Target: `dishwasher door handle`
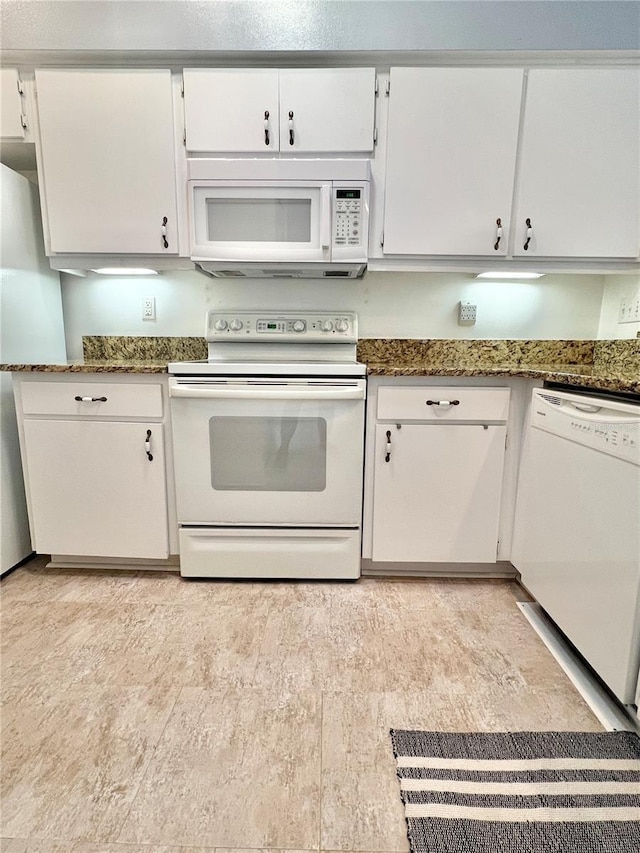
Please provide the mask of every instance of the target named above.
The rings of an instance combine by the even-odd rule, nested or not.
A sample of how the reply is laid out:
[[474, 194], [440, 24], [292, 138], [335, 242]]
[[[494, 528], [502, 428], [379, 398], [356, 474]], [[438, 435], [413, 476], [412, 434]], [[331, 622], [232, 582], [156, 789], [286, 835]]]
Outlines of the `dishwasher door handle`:
[[602, 410], [602, 406], [593, 405], [589, 404], [579, 403], [572, 402], [571, 405], [576, 409], [582, 412], [592, 413], [596, 413]]

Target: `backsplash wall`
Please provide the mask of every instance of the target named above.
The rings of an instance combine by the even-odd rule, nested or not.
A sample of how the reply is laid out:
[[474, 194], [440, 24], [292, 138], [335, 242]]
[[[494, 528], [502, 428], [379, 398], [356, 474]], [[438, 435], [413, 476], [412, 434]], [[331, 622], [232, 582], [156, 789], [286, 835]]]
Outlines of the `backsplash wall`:
[[603, 339], [616, 338], [635, 338], [640, 332], [640, 322], [633, 322], [619, 323], [620, 301], [623, 297], [629, 300], [635, 299], [640, 300], [640, 275], [609, 275], [604, 278], [603, 298], [598, 337]]
[[[82, 358], [82, 335], [146, 335], [197, 336], [204, 334], [205, 313], [209, 308], [350, 310], [359, 313], [359, 337], [494, 339], [514, 338], [591, 339], [598, 337], [604, 282], [602, 275], [548, 275], [534, 282], [482, 282], [465, 273], [368, 273], [358, 281], [288, 280], [235, 280], [213, 279], [193, 270], [146, 277], [110, 277], [90, 274], [85, 278], [62, 274], [62, 293], [68, 358]], [[477, 303], [477, 325], [461, 326], [456, 322], [459, 300]], [[153, 296], [156, 300], [156, 321], [141, 320], [141, 298]]]

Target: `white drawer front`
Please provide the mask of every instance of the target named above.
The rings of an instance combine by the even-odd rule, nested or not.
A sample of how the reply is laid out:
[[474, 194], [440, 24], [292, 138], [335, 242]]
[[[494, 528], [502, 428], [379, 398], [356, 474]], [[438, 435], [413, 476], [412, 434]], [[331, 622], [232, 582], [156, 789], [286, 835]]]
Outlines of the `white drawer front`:
[[183, 528], [179, 532], [179, 543], [181, 574], [188, 577], [230, 577], [344, 579], [354, 579], [360, 577], [360, 530], [300, 529]]
[[109, 417], [124, 417], [161, 418], [163, 413], [161, 384], [107, 383], [77, 380], [67, 382], [39, 381], [22, 383], [22, 404], [25, 415], [55, 415], [96, 418]]
[[507, 420], [508, 413], [510, 388], [478, 388], [443, 386], [423, 386], [419, 387], [381, 387], [378, 392], [377, 419], [404, 422], [408, 421], [437, 422], [443, 421], [456, 422], [481, 421], [502, 422]]

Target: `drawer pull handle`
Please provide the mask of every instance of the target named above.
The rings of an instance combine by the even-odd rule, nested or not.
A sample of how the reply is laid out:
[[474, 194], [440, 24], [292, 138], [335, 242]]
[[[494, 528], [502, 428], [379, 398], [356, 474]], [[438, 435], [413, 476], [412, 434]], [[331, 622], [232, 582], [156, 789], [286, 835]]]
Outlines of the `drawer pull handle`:
[[294, 144], [294, 122], [293, 124], [294, 112], [289, 110], [289, 119], [288, 123], [289, 131], [289, 143], [292, 147]]
[[100, 397], [78, 396], [75, 396], [75, 401], [82, 402], [107, 402], [107, 397], [104, 396]]
[[426, 403], [427, 406], [440, 406], [442, 407], [457, 406], [460, 404], [460, 400], [427, 400]]
[[391, 434], [390, 430], [386, 430], [386, 436], [387, 440], [386, 445], [385, 462], [389, 463], [391, 452]]
[[153, 461], [153, 456], [151, 452], [151, 437], [152, 433], [149, 428], [146, 432], [146, 438], [144, 443], [145, 447], [145, 451], [149, 462]]

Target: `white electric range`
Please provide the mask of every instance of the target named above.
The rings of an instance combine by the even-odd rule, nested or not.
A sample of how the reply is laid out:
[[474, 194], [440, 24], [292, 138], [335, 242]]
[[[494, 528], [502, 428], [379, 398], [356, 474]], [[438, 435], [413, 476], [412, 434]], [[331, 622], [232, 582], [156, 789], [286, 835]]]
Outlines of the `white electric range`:
[[360, 570], [366, 368], [356, 360], [357, 316], [348, 312], [210, 311], [207, 315], [208, 360], [169, 364], [181, 573], [190, 577], [358, 578]]

